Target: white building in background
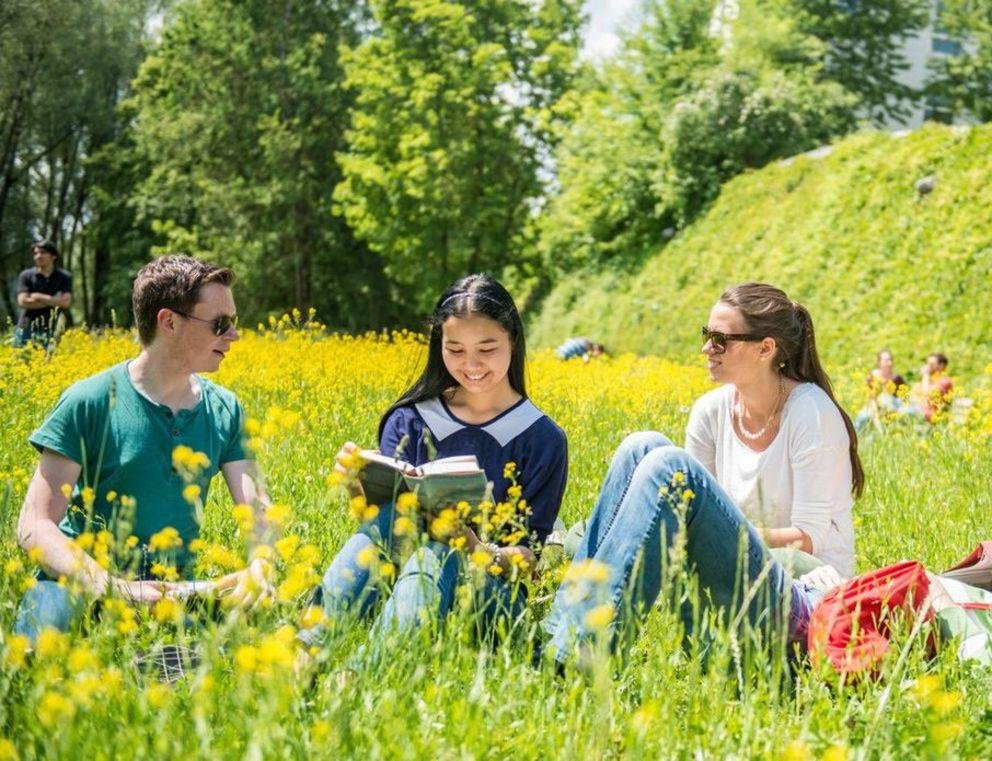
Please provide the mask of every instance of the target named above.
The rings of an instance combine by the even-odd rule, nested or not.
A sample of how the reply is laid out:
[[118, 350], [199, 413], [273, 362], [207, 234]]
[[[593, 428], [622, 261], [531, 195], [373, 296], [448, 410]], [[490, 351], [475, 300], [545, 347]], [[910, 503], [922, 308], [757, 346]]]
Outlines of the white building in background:
[[[961, 43], [951, 38], [936, 23], [937, 14], [941, 4], [940, 0], [931, 0], [931, 23], [915, 36], [905, 41], [905, 55], [910, 67], [902, 73], [898, 80], [914, 88], [922, 88], [930, 74], [929, 63], [936, 58], [959, 55], [962, 50]], [[950, 121], [950, 115], [940, 103], [933, 102], [928, 99], [917, 104], [903, 123], [887, 122], [884, 126], [890, 128], [918, 128], [926, 121]]]
[[[904, 41], [904, 54], [909, 67], [896, 78], [902, 83], [917, 89], [922, 88], [930, 74], [929, 65], [934, 58], [958, 55], [962, 49], [961, 43], [949, 37], [936, 23], [941, 0], [931, 0], [930, 23], [916, 35]], [[887, 120], [879, 126], [893, 130], [918, 128], [926, 121], [950, 121], [950, 115], [941, 104], [926, 99], [909, 108], [909, 113], [904, 121]], [[710, 27], [710, 34], [715, 37], [722, 37], [725, 44], [731, 44], [732, 28], [739, 15], [739, 0], [719, 0], [716, 5]]]

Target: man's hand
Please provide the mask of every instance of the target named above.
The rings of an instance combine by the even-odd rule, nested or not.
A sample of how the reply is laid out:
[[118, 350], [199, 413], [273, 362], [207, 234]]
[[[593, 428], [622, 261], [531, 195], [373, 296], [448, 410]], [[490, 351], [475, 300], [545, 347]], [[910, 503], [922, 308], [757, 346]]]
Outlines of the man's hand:
[[116, 594], [132, 603], [150, 605], [166, 596], [169, 584], [163, 582], [140, 580], [129, 581], [114, 577], [111, 581], [111, 587]]
[[220, 578], [215, 587], [219, 593], [227, 591], [225, 601], [228, 605], [244, 609], [252, 609], [266, 600], [273, 598], [275, 591], [272, 582], [274, 574], [274, 569], [270, 561], [257, 556], [245, 569]]

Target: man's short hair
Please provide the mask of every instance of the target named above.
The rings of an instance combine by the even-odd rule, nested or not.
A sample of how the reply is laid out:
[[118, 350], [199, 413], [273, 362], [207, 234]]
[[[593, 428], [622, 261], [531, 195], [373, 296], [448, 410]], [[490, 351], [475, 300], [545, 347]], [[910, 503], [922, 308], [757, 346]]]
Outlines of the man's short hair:
[[231, 269], [200, 261], [188, 256], [172, 255], [155, 259], [140, 269], [134, 281], [132, 298], [134, 318], [142, 345], [148, 346], [154, 339], [157, 327], [157, 316], [160, 310], [165, 308], [188, 315], [198, 302], [201, 288], [205, 285], [215, 283], [229, 287], [235, 282], [235, 274]]
[[41, 239], [34, 242], [32, 246], [32, 251], [35, 249], [40, 249], [56, 258], [59, 256], [59, 251], [55, 244], [50, 239]]

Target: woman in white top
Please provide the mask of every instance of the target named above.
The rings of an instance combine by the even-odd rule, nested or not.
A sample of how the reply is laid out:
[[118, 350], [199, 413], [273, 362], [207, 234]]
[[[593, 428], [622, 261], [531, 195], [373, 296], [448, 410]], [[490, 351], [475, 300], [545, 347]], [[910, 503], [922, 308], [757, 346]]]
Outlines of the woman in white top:
[[[865, 483], [852, 422], [835, 400], [828, 378], [819, 361], [810, 313], [772, 285], [749, 283], [727, 289], [713, 308], [702, 334], [711, 378], [726, 385], [702, 396], [691, 412], [684, 451], [656, 432], [629, 435], [615, 454], [574, 563], [595, 559], [609, 568], [609, 578], [598, 592], [571, 589], [582, 574], [567, 575], [545, 624], [562, 661], [575, 643], [592, 636], [597, 617], [588, 614], [605, 600], [614, 605], [613, 628], [631, 611], [648, 609], [661, 590], [664, 547], [684, 528], [686, 560], [698, 577], [704, 594], [730, 620], [746, 602], [748, 623], [762, 628], [775, 620], [788, 623], [790, 638], [801, 638], [812, 601], [798, 588], [786, 593], [793, 581], [780, 564], [768, 556], [767, 547], [790, 547], [815, 555], [845, 576], [853, 575], [854, 534], [850, 507]], [[687, 609], [683, 617], [687, 633], [691, 632], [693, 612]]]

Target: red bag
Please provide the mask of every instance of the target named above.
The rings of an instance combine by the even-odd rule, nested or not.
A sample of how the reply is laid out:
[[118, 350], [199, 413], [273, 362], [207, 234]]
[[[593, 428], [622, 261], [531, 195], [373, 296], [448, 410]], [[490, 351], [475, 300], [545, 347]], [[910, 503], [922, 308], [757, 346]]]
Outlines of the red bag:
[[820, 663], [825, 657], [839, 674], [856, 674], [875, 670], [889, 647], [889, 624], [887, 617], [890, 612], [901, 609], [916, 613], [927, 598], [929, 591], [929, 581], [922, 563], [914, 561], [904, 561], [857, 577], [826, 594], [814, 610], [810, 618], [807, 639], [809, 653], [814, 663]]

